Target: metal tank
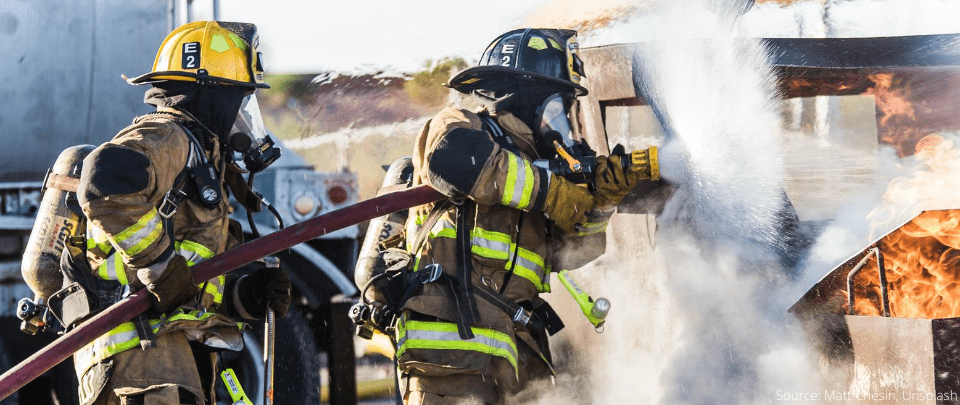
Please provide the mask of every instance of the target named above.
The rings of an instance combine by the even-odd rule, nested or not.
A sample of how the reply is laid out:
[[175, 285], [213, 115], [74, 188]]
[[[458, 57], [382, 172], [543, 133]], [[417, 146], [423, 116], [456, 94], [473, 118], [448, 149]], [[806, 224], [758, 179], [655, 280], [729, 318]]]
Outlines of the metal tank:
[[123, 84], [120, 74], [139, 74], [151, 68], [157, 46], [167, 34], [167, 2], [76, 0], [67, 2], [29, 1], [3, 2], [0, 6], [0, 84], [0, 121], [5, 147], [0, 148], [0, 180], [19, 181], [41, 181], [46, 170], [64, 148], [79, 144], [98, 144], [109, 139], [135, 116], [150, 111], [143, 101], [143, 89]]

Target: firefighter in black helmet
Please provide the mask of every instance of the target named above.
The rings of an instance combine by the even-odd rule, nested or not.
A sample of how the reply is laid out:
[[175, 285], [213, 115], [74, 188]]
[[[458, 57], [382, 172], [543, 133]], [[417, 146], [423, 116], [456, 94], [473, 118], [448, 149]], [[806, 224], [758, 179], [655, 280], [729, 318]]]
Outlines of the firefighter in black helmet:
[[[421, 232], [428, 232], [425, 245], [414, 248], [416, 271], [441, 268], [446, 282], [430, 282], [405, 303], [396, 327], [398, 365], [406, 404], [490, 403], [496, 404], [522, 401], [523, 389], [532, 381], [547, 378], [554, 373], [546, 337], [562, 328], [562, 323], [538, 294], [550, 291], [550, 272], [579, 267], [604, 252], [606, 222], [615, 206], [639, 180], [656, 176], [656, 164], [621, 166], [622, 156], [599, 157], [593, 191], [533, 163], [537, 159], [553, 159], [561, 152], [589, 152], [589, 147], [577, 140], [569, 112], [575, 98], [588, 93], [579, 81], [584, 74], [575, 31], [555, 29], [517, 29], [498, 36], [483, 54], [479, 66], [467, 69], [451, 79], [449, 86], [463, 93], [472, 94], [484, 107], [478, 112], [448, 107], [427, 123], [417, 140], [413, 159], [415, 184], [427, 184], [449, 197], [455, 204], [438, 203], [414, 208], [407, 226], [408, 242]], [[430, 230], [420, 228], [434, 212], [441, 214]]]

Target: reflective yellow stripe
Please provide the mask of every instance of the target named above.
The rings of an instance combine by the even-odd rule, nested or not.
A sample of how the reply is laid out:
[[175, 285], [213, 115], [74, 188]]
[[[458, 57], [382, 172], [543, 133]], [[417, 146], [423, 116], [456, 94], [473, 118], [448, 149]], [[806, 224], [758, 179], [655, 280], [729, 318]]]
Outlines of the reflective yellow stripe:
[[543, 258], [539, 255], [523, 248], [517, 249], [519, 258], [517, 258], [515, 267], [510, 260], [505, 265], [506, 270], [513, 266], [513, 273], [528, 280], [536, 287], [539, 292], [545, 292], [543, 285], [543, 280], [545, 276], [544, 263]]
[[[110, 357], [130, 349], [140, 346], [140, 340], [137, 335], [135, 325], [131, 322], [126, 322], [113, 329], [77, 351], [75, 366], [78, 375], [82, 375], [93, 365]], [[196, 310], [186, 312], [182, 309], [178, 309], [169, 316], [164, 316], [159, 319], [153, 319], [149, 320], [153, 332], [158, 333], [162, 324], [178, 321], [191, 321], [200, 322], [215, 316], [215, 312], [203, 312]], [[243, 330], [243, 323], [237, 323], [238, 329]]]
[[608, 223], [607, 222], [595, 223], [588, 223], [590, 222], [582, 224], [581, 229], [584, 229], [576, 234], [579, 236], [586, 236], [596, 234], [605, 231]]
[[501, 204], [520, 209], [528, 208], [530, 201], [533, 188], [534, 178], [533, 171], [530, 163], [520, 156], [506, 151], [508, 165], [507, 178], [504, 187]]
[[[508, 270], [512, 268], [514, 273], [533, 283], [537, 290], [543, 292], [544, 261], [541, 256], [522, 247], [518, 249], [515, 243], [512, 243], [510, 236], [503, 233], [485, 230], [481, 228], [475, 228], [472, 233], [472, 252], [482, 257], [498, 260], [506, 260], [505, 267]], [[519, 256], [514, 267], [512, 257], [515, 251]]]
[[113, 245], [109, 241], [105, 233], [94, 225], [88, 223], [86, 233], [87, 237], [86, 246], [88, 250], [99, 249], [103, 255], [109, 255], [113, 249]]
[[500, 260], [508, 260], [510, 254], [511, 240], [510, 236], [503, 233], [485, 230], [481, 228], [475, 228], [472, 232], [472, 244], [471, 251], [476, 254], [483, 257]]
[[508, 165], [508, 169], [506, 181], [504, 187], [501, 203], [503, 205], [510, 205], [513, 199], [514, 192], [517, 174], [517, 162], [513, 154], [507, 152]]
[[521, 161], [524, 167], [524, 180], [521, 198], [516, 208], [521, 209], [526, 209], [529, 205], [534, 184], [534, 177], [532, 168], [530, 164], [524, 160]]
[[490, 329], [475, 327], [470, 328], [476, 337], [468, 340], [462, 340], [457, 331], [457, 327], [454, 323], [441, 322], [411, 321], [402, 319], [398, 322], [397, 357], [401, 356], [408, 350], [412, 349], [472, 351], [504, 358], [514, 367], [514, 371], [518, 373], [516, 345], [511, 337], [501, 332]]
[[205, 320], [215, 315], [215, 312], [205, 312], [201, 313], [196, 310], [194, 310], [187, 313], [180, 312], [166, 318], [166, 322], [171, 322], [184, 320], [191, 321], [200, 321]]
[[98, 267], [97, 274], [102, 280], [115, 280], [119, 282], [123, 285], [128, 285], [129, 283], [126, 272], [126, 268], [122, 259], [117, 253], [112, 254]]
[[[93, 365], [110, 357], [125, 351], [139, 346], [140, 340], [137, 335], [135, 325], [131, 322], [125, 322], [77, 351], [75, 368], [80, 376]], [[159, 331], [161, 320], [150, 320], [150, 324], [154, 334]]]
[[133, 256], [141, 252], [157, 240], [162, 234], [162, 222], [155, 208], [142, 217], [133, 225], [113, 237], [113, 243], [127, 257]]
[[420, 215], [416, 217], [415, 216], [414, 223], [419, 226], [423, 224], [428, 216], [430, 215], [426, 214], [423, 214], [425, 215]]
[[209, 281], [198, 285], [204, 288], [205, 293], [211, 295], [215, 304], [218, 305], [223, 302], [223, 295], [225, 283], [225, 275], [221, 275], [216, 278], [216, 282]]
[[437, 221], [433, 228], [429, 234], [429, 238], [432, 239], [440, 237], [451, 238], [456, 239], [456, 225], [449, 220], [444, 218]]
[[186, 259], [188, 266], [191, 266], [201, 262], [214, 256], [214, 252], [208, 248], [199, 243], [187, 240], [175, 242], [175, 249], [179, 255], [184, 257]]

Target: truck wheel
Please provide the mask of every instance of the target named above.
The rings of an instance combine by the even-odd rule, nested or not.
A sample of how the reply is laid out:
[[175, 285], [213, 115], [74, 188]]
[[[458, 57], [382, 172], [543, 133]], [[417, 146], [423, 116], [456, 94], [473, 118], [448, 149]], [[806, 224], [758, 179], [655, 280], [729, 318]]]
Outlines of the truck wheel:
[[[292, 305], [284, 318], [277, 320], [276, 331], [274, 389], [274, 404], [320, 404], [319, 358], [315, 343], [302, 312], [296, 305]], [[263, 341], [264, 321], [250, 322], [251, 329], [244, 331], [245, 349], [241, 352], [224, 352], [221, 356], [224, 368], [233, 368], [240, 379], [243, 389], [251, 398], [255, 404], [262, 404], [263, 379], [265, 375], [263, 360]], [[230, 405], [229, 396], [220, 380], [218, 384], [217, 394], [218, 404]]]

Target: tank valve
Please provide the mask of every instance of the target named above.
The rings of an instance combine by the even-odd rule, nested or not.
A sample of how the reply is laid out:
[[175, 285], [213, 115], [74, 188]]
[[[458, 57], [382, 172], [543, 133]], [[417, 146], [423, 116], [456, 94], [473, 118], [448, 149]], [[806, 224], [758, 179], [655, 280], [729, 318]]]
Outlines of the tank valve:
[[22, 332], [32, 335], [36, 335], [45, 325], [43, 318], [46, 308], [43, 298], [38, 298], [36, 302], [29, 298], [23, 298], [18, 302], [17, 309], [17, 317], [22, 320], [20, 328]]

